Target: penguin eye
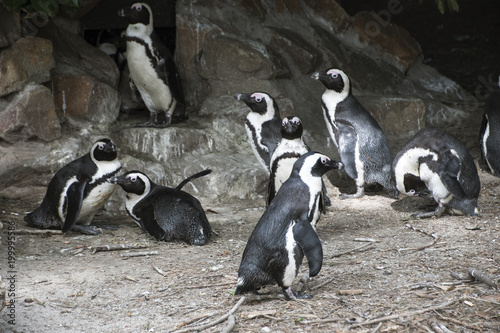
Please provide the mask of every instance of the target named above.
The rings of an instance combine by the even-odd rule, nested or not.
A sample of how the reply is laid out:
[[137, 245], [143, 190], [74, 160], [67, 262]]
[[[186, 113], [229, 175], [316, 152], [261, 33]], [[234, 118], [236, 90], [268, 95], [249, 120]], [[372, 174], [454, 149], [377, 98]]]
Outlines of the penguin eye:
[[142, 9], [142, 5], [138, 4], [136, 4], [132, 6], [132, 10], [133, 9], [137, 11], [141, 11]]
[[328, 74], [333, 78], [335, 79], [336, 78], [340, 75], [339, 74], [338, 72], [334, 70], [331, 70], [326, 73]]
[[284, 118], [282, 122], [282, 125], [286, 125], [288, 123], [288, 119], [286, 118]]
[[137, 178], [136, 176], [130, 176], [128, 177], [131, 182], [136, 182]]
[[258, 96], [256, 98], [255, 96], [255, 101], [259, 103], [262, 101], [262, 97]]
[[413, 189], [410, 189], [408, 192], [408, 193], [410, 196], [414, 196], [416, 193], [417, 192]]
[[321, 163], [324, 164], [328, 164], [326, 163], [330, 160], [326, 157], [321, 157]]
[[105, 144], [104, 143], [100, 143], [98, 147], [100, 149], [98, 150], [103, 150], [105, 146]]
[[292, 120], [294, 123], [298, 125], [299, 123], [300, 125], [300, 119], [296, 117], [295, 116]]

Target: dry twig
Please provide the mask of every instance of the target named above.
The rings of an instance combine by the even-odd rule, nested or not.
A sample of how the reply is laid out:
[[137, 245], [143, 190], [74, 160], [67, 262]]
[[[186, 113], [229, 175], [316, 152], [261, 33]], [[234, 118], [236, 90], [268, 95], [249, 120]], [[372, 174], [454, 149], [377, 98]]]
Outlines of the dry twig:
[[469, 276], [474, 279], [484, 283], [494, 288], [494, 289], [498, 289], [498, 286], [496, 282], [485, 273], [479, 270], [473, 268], [469, 268], [468, 271]]
[[16, 229], [16, 234], [21, 235], [48, 235], [46, 234], [55, 235], [62, 235], [62, 231], [61, 230], [43, 229]]
[[168, 273], [162, 270], [156, 266], [153, 266], [154, 270], [160, 274], [161, 275], [165, 277], [167, 277]]
[[445, 308], [457, 302], [460, 299], [456, 299], [434, 306], [423, 309], [412, 311], [408, 311], [398, 314], [391, 315], [383, 317], [376, 319], [354, 324], [348, 327], [351, 328], [358, 327], [366, 325], [375, 324], [381, 322], [399, 318], [413, 316], [421, 314], [426, 312], [433, 311]]
[[102, 245], [94, 247], [92, 247], [92, 254], [95, 254], [96, 252], [109, 251], [123, 250], [138, 249], [147, 248], [147, 245], [139, 244], [116, 244], [114, 245]]
[[120, 256], [123, 258], [135, 257], [142, 256], [157, 255], [160, 253], [157, 251], [149, 251], [145, 252], [134, 252], [122, 253]]
[[364, 251], [374, 246], [374, 244], [373, 242], [369, 242], [359, 247], [346, 251], [334, 254], [329, 257], [330, 258], [334, 258], [339, 257], [344, 255], [353, 253], [359, 251], [363, 250]]
[[222, 333], [230, 333], [233, 329], [235, 325], [236, 322], [235, 317], [234, 315], [230, 315], [228, 318], [228, 322], [227, 324], [221, 332]]
[[215, 320], [204, 325], [196, 326], [174, 331], [175, 332], [177, 333], [195, 331], [200, 331], [209, 328], [218, 324], [224, 321], [236, 312], [236, 311], [242, 303], [247, 299], [244, 295], [229, 312]]

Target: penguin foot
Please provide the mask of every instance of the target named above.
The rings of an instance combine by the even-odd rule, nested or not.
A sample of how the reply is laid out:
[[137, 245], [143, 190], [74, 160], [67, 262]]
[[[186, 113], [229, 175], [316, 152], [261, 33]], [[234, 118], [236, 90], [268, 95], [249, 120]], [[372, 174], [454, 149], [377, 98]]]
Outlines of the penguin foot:
[[362, 187], [357, 187], [357, 192], [353, 194], [350, 194], [342, 193], [339, 195], [339, 199], [344, 200], [342, 199], [358, 198], [362, 197], [364, 194], [364, 188]]
[[436, 209], [435, 210], [435, 211], [424, 213], [415, 213], [410, 216], [413, 218], [420, 219], [422, 218], [439, 217], [443, 215], [446, 210], [446, 207], [440, 203]]
[[287, 288], [283, 287], [283, 292], [286, 300], [305, 299], [310, 299], [314, 296], [307, 294], [301, 294], [303, 295], [293, 292], [293, 291], [290, 286]]

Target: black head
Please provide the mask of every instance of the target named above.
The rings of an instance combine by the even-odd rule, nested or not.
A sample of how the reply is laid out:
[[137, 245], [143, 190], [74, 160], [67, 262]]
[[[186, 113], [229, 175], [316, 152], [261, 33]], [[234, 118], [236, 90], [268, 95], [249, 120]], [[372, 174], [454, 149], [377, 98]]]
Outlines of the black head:
[[327, 89], [332, 90], [338, 93], [342, 93], [345, 92], [350, 93], [350, 79], [341, 69], [331, 69], [321, 71], [314, 73], [311, 77], [322, 82]]
[[147, 26], [151, 24], [152, 26], [152, 11], [149, 5], [145, 3], [135, 3], [128, 7], [123, 8], [118, 11], [118, 16], [125, 17], [129, 20], [129, 24], [143, 24]]
[[283, 138], [290, 140], [301, 138], [301, 137], [303, 133], [303, 127], [301, 122], [299, 118], [295, 116], [287, 116], [282, 120], [281, 129], [281, 134]]
[[273, 97], [266, 93], [262, 92], [255, 92], [251, 94], [247, 93], [240, 93], [233, 96], [238, 100], [244, 101], [246, 105], [249, 106], [252, 111], [262, 115], [266, 114], [269, 111], [276, 113], [278, 112], [278, 107]]
[[91, 157], [97, 161], [114, 161], [117, 157], [117, 151], [116, 147], [113, 142], [109, 139], [103, 138], [94, 143], [90, 151]]
[[320, 177], [328, 171], [334, 169], [341, 169], [344, 165], [340, 162], [332, 160], [327, 156], [317, 152], [312, 151], [305, 154], [300, 157], [294, 164], [292, 174], [298, 173], [301, 178], [307, 183], [307, 179], [314, 177]]
[[120, 176], [113, 177], [108, 180], [108, 182], [116, 184], [122, 187], [123, 190], [128, 193], [132, 193], [141, 196], [149, 193], [152, 183], [148, 176], [143, 173], [139, 171], [134, 170], [126, 173]]

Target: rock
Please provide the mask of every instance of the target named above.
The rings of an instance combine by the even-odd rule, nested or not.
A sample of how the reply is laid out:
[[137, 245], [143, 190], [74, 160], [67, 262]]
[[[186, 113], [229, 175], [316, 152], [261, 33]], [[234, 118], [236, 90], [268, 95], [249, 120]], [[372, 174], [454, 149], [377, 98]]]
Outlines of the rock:
[[391, 151], [396, 152], [411, 138], [421, 129], [426, 127], [427, 123], [426, 118], [426, 105], [421, 99], [408, 97], [392, 96], [360, 96], [356, 99], [373, 115], [384, 131], [390, 143]]
[[288, 76], [288, 70], [276, 54], [272, 54], [270, 50], [264, 45], [256, 41], [222, 35], [218, 35], [205, 40], [203, 55], [201, 61], [203, 65], [199, 69], [200, 73], [204, 78], [216, 80], [240, 80], [250, 76], [262, 80], [270, 80], [276, 78], [282, 78]]
[[0, 48], [3, 48], [13, 44], [21, 37], [21, 25], [20, 16], [19, 12], [9, 11], [3, 6], [0, 6]]
[[[377, 13], [364, 11], [354, 15], [353, 27], [359, 35], [361, 43], [365, 42], [377, 48], [379, 55], [386, 59], [402, 71], [405, 72], [422, 56], [422, 51], [419, 44], [410, 35], [405, 29], [390, 22], [390, 18], [382, 19]], [[370, 55], [377, 57], [375, 54]], [[368, 48], [366, 51], [370, 51]]]
[[42, 83], [50, 80], [50, 71], [54, 66], [54, 59], [52, 55], [52, 43], [48, 40], [36, 37], [26, 37], [20, 39], [11, 46], [0, 53], [0, 71], [1, 75], [0, 86], [0, 97], [19, 91], [25, 87], [29, 83]]
[[13, 97], [12, 100], [2, 102], [5, 106], [0, 113], [0, 138], [12, 143], [19, 141], [22, 142], [34, 139], [40, 139], [47, 142], [55, 140], [61, 137], [61, 129], [59, 120], [56, 114], [51, 92], [49, 89], [43, 86], [31, 84], [22, 91]]
[[38, 35], [52, 41], [54, 50], [54, 56], [56, 64], [52, 74], [75, 75], [90, 76], [116, 89], [118, 88], [119, 78], [120, 74], [117, 66], [113, 59], [98, 49], [89, 44], [79, 36], [66, 31], [59, 28], [49, 21], [48, 23], [39, 29]]
[[70, 75], [55, 75], [53, 79], [54, 101], [56, 106], [56, 110], [61, 119], [85, 120], [102, 124], [108, 124], [114, 122], [119, 116], [120, 98], [118, 92], [113, 88], [108, 85], [88, 76]]
[[317, 1], [306, 2], [313, 12], [312, 16], [317, 20], [321, 21], [322, 25], [328, 28], [331, 32], [343, 34], [352, 24], [352, 19], [338, 3], [337, 1], [333, 0], [321, 0]]

